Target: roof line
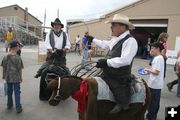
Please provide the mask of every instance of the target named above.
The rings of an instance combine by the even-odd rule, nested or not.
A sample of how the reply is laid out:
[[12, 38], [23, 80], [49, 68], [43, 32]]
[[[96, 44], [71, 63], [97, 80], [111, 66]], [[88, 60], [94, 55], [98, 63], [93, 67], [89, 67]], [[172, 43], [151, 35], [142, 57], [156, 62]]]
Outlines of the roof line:
[[[150, 1], [148, 0], [140, 0], [138, 1], [137, 1], [128, 5], [121, 8], [120, 8], [113, 10], [110, 12], [106, 14], [101, 16], [98, 18], [87, 21], [84, 21], [84, 25], [85, 23], [88, 24], [95, 22], [93, 21], [97, 22], [99, 20], [104, 19], [109, 15], [114, 13], [115, 12], [119, 11], [120, 10], [124, 10], [129, 8], [133, 6], [137, 6], [136, 5], [146, 1]], [[83, 23], [79, 23], [71, 26], [69, 27], [75, 27], [83, 25]]]
[[[25, 9], [24, 9], [18, 5], [16, 4], [12, 4], [14, 5], [11, 5], [3, 7], [0, 8], [1, 9], [9, 7], [16, 6], [20, 8], [21, 10], [25, 11]], [[28, 14], [37, 20], [41, 23], [44, 23], [42, 22], [34, 16], [28, 12]]]
[[80, 23], [75, 24], [68, 26], [71, 28], [79, 26], [81, 26], [94, 23], [101, 21], [101, 18], [97, 18], [95, 19], [84, 21], [83, 21]]
[[110, 12], [106, 14], [101, 16], [101, 17], [105, 17], [118, 11], [122, 11], [127, 9], [131, 7], [133, 7], [144, 2], [148, 1], [150, 0], [140, 0], [138, 1], [137, 1], [128, 5], [121, 8], [120, 8], [113, 10]]

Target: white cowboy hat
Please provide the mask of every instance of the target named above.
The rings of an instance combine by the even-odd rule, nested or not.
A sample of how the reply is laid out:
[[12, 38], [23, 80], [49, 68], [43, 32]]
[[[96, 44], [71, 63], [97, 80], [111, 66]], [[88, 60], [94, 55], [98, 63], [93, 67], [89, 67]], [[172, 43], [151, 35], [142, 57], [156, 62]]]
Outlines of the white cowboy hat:
[[105, 22], [108, 23], [121, 23], [126, 25], [130, 28], [128, 29], [134, 29], [134, 28], [133, 24], [129, 21], [129, 19], [126, 15], [120, 14], [116, 14], [114, 15], [112, 20]]

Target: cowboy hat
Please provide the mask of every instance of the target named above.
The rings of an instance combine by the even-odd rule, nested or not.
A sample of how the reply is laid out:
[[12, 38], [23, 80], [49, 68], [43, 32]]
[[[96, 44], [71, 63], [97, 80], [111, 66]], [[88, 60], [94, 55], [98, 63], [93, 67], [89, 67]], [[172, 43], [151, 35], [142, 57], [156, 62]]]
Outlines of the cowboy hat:
[[56, 18], [54, 22], [51, 22], [51, 26], [54, 27], [55, 24], [57, 24], [61, 25], [61, 28], [64, 28], [64, 26], [59, 19], [60, 18]]
[[108, 23], [119, 23], [127, 25], [129, 28], [130, 29], [134, 29], [134, 28], [133, 24], [129, 21], [129, 19], [126, 15], [120, 14], [116, 14], [114, 15], [112, 20], [105, 22]]

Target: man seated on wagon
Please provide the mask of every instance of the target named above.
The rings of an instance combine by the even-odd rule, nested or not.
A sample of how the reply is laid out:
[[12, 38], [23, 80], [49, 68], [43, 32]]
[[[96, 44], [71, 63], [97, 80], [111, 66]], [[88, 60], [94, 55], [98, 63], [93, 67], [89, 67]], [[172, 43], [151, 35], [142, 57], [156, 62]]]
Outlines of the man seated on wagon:
[[129, 103], [130, 103], [131, 89], [131, 71], [133, 60], [137, 52], [138, 47], [137, 42], [130, 34], [130, 33], [129, 29], [133, 29], [134, 27], [127, 16], [120, 14], [116, 14], [111, 21], [108, 22], [112, 24], [111, 25], [112, 37], [110, 41], [106, 40], [100, 40], [96, 39], [91, 36], [92, 42], [93, 42], [99, 47], [108, 49], [109, 51], [106, 58], [104, 59], [99, 59], [96, 66], [99, 68], [102, 68], [103, 72], [101, 76], [101, 77], [109, 86], [117, 102], [116, 106], [109, 112], [112, 113], [116, 113], [122, 110], [123, 109], [128, 109]]

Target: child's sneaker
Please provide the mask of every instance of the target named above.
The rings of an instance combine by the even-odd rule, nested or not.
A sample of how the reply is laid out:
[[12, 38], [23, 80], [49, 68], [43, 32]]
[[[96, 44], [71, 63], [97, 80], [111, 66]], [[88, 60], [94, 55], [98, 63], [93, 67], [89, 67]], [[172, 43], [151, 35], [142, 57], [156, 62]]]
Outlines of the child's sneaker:
[[23, 111], [22, 107], [18, 108], [16, 110], [17, 113], [21, 113]]
[[14, 106], [7, 106], [7, 110], [11, 110], [13, 107]]

